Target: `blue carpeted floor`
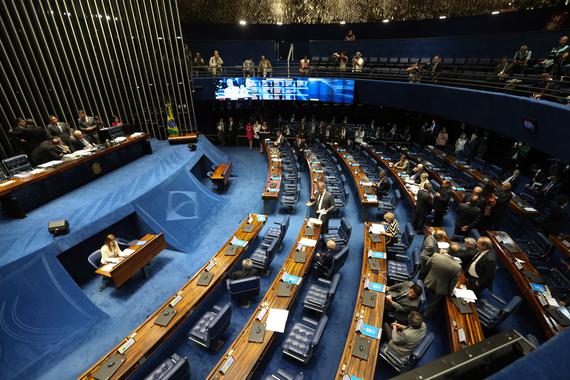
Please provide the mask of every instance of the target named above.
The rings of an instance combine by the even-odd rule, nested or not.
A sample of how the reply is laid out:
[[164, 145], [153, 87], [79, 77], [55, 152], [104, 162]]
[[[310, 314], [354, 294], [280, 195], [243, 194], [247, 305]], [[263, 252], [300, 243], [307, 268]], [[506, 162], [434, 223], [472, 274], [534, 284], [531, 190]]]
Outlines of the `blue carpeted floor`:
[[[150, 266], [150, 279], [138, 275], [120, 289], [109, 288], [99, 292], [100, 279], [94, 277], [80, 287], [84, 296], [91, 304], [94, 320], [76, 331], [72, 339], [59, 346], [57, 351], [47, 354], [25, 373], [25, 378], [59, 379], [75, 378], [97, 360], [138, 325], [207, 261], [231, 235], [247, 212], [262, 212], [261, 193], [266, 179], [267, 159], [264, 155], [243, 147], [229, 147], [222, 150], [233, 162], [233, 178], [229, 191], [207, 200], [211, 213], [201, 210], [197, 233], [189, 236], [187, 230], [177, 232], [176, 228], [191, 228], [192, 224], [168, 225], [168, 214], [162, 222], [173, 235], [188, 236], [181, 246], [171, 247], [159, 255]], [[55, 253], [76, 244], [129, 213], [140, 212], [143, 219], [152, 226], [152, 221], [141, 214], [152, 211], [144, 204], [125, 209], [137, 197], [144, 199], [151, 190], [169, 182], [178, 168], [194, 165], [193, 156], [184, 146], [168, 146], [164, 143], [153, 142], [154, 153], [33, 211], [26, 219], [14, 221], [0, 220], [0, 241], [5, 250], [0, 258], [0, 265], [5, 265], [53, 244], [52, 238], [44, 231], [48, 220], [64, 217], [86, 232], [57, 240]], [[294, 304], [285, 335], [277, 337], [255, 375], [256, 380], [281, 368], [294, 372], [303, 371], [306, 379], [330, 379], [335, 375], [353, 314], [362, 261], [363, 239], [363, 224], [360, 220], [358, 201], [352, 189], [348, 204], [342, 212], [353, 226], [349, 257], [341, 272], [341, 284], [329, 313], [329, 321], [316, 354], [309, 365], [302, 366], [283, 357], [279, 346], [294, 322], [301, 320], [303, 312], [301, 303], [312, 277], [307, 278]], [[292, 247], [306, 213], [305, 203], [309, 192], [308, 173], [304, 170], [301, 177], [301, 198], [294, 213], [281, 251], [271, 265], [272, 272], [262, 279], [261, 293], [248, 309], [233, 303], [231, 324], [224, 337], [224, 345], [216, 352], [206, 351], [187, 339], [184, 331], [180, 331], [164, 348], [165, 355], [175, 352], [189, 358], [193, 380], [204, 378], [238, 334], [265, 293]], [[448, 353], [449, 347], [444, 318], [442, 313], [428, 322], [428, 328], [436, 333], [436, 340], [420, 364], [429, 362]], [[522, 333], [539, 333], [532, 314], [523, 303], [522, 307], [501, 325], [501, 329], [515, 328]], [[495, 286], [497, 293], [506, 298], [520, 293], [507, 272], [500, 267]], [[411, 207], [404, 199], [395, 210], [401, 225], [411, 220]], [[378, 360], [376, 379], [386, 379], [395, 374], [386, 364]], [[226, 292], [220, 289], [209, 298], [209, 305], [231, 302]], [[506, 229], [520, 236], [530, 229], [528, 225], [511, 225]], [[178, 186], [209, 187], [208, 180], [197, 185], [185, 178], [182, 182], [170, 182]], [[285, 216], [275, 209], [261, 235], [273, 222]], [[445, 226], [449, 234], [453, 228], [454, 213], [445, 217]], [[414, 239], [414, 246], [420, 246], [424, 237], [420, 235]], [[135, 179], [136, 184], [124, 184], [126, 177]], [[144, 202], [156, 203], [157, 194]], [[159, 211], [154, 210], [154, 217], [158, 219]], [[106, 214], [105, 222], [97, 223]], [[332, 219], [331, 226], [340, 220]], [[255, 243], [247, 253], [255, 249]], [[85, 207], [86, 198], [90, 204]]]

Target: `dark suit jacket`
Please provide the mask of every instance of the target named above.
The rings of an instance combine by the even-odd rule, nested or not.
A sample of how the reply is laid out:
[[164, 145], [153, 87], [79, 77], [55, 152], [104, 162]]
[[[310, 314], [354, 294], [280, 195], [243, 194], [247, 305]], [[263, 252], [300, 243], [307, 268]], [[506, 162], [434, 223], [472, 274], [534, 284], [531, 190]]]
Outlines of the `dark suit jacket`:
[[433, 205], [433, 200], [430, 195], [428, 191], [424, 189], [420, 189], [417, 194], [417, 200], [415, 210], [416, 213], [424, 214], [428, 214], [431, 212]]
[[466, 203], [462, 203], [457, 206], [456, 213], [456, 227], [461, 227], [468, 226], [470, 229], [475, 227], [479, 221], [481, 214], [481, 210], [477, 207]]
[[507, 180], [508, 179], [509, 179], [511, 180], [507, 181], [511, 184], [511, 190], [514, 191], [515, 191], [520, 183], [521, 179], [520, 176], [515, 177], [515, 178], [510, 179], [511, 177], [512, 177], [512, 174], [509, 175], [504, 177], [502, 181], [500, 182], [503, 182]]
[[[323, 193], [322, 209], [330, 209], [330, 211], [326, 214], [321, 217], [322, 222], [322, 228], [323, 232], [328, 231], [328, 222], [330, 218], [331, 213], [334, 208], [334, 196], [330, 192], [326, 191]], [[316, 217], [320, 216], [316, 213], [318, 209], [319, 197], [318, 193], [315, 200], [314, 208]]]
[[57, 146], [52, 145], [50, 140], [46, 140], [41, 143], [31, 154], [31, 159], [34, 164], [38, 165], [55, 160], [60, 160], [61, 158], [56, 147]]
[[439, 211], [445, 211], [448, 205], [449, 201], [451, 197], [451, 188], [446, 188], [445, 190], [442, 186], [438, 192], [440, 195], [439, 197], [435, 197], [433, 202], [433, 206], [434, 210]]
[[461, 265], [464, 271], [467, 271], [474, 257], [478, 252], [479, 251], [475, 248], [463, 248], [453, 256], [460, 258], [462, 261]]
[[258, 271], [254, 268], [249, 268], [251, 269], [244, 269], [237, 271], [236, 271], [231, 274], [231, 278], [232, 280], [236, 280], [250, 277], [257, 276], [258, 275]]
[[[47, 125], [47, 129], [49, 137], [57, 137], [61, 138], [63, 142], [67, 145], [71, 144], [70, 143], [71, 137], [71, 130], [68, 124], [60, 122], [59, 121], [57, 126], [50, 124]], [[61, 132], [60, 130], [59, 126], [60, 128], [61, 126]]]
[[450, 256], [446, 254], [437, 253], [433, 255], [428, 264], [428, 273], [424, 281], [425, 285], [434, 291], [437, 295], [451, 295], [454, 288], [457, 283], [461, 269], [461, 265]]
[[377, 195], [383, 196], [386, 195], [390, 188], [390, 183], [387, 177], [383, 177], [379, 182], [374, 183], [374, 187], [376, 191]]
[[[494, 281], [496, 270], [497, 260], [496, 253], [492, 248], [479, 260], [475, 266], [475, 270], [479, 277], [478, 281], [480, 289], [491, 289]], [[470, 275], [467, 273], [468, 277]]]
[[543, 195], [546, 199], [546, 197], [551, 197], [558, 194], [561, 191], [562, 187], [562, 182], [558, 181], [554, 183], [550, 181], [549, 181], [543, 185]]
[[[87, 147], [86, 146], [82, 141], [72, 138], [71, 141], [71, 146], [75, 152], [75, 150], [81, 150]], [[94, 144], [93, 143], [90, 138], [86, 135], [83, 136], [86, 141], [92, 144]]]
[[323, 266], [328, 267], [331, 263], [333, 259], [333, 258], [338, 252], [338, 250], [333, 250], [327, 249], [319, 253], [319, 256], [318, 260]]
[[43, 141], [47, 138], [47, 134], [44, 128], [28, 126], [24, 128], [18, 125], [9, 131], [10, 136], [16, 146], [20, 148], [24, 153], [30, 156], [32, 151]]
[[395, 299], [400, 296], [406, 293], [414, 283], [411, 281], [405, 281], [394, 285], [390, 287], [388, 294], [392, 296], [393, 302], [390, 304], [386, 303], [385, 306], [387, 311], [391, 312], [398, 321], [405, 321], [410, 311], [417, 311], [419, 307], [420, 298], [412, 299], [407, 296], [402, 297], [396, 301]]

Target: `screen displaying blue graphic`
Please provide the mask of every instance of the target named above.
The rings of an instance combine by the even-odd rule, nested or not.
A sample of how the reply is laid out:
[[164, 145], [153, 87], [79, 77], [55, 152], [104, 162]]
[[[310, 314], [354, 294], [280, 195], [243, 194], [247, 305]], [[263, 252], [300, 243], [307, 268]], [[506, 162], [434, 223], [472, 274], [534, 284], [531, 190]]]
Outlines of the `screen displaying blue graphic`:
[[217, 100], [288, 100], [311, 101], [343, 103], [352, 103], [354, 98], [354, 80], [329, 78], [249, 78], [234, 77], [220, 79], [216, 85], [215, 95]]

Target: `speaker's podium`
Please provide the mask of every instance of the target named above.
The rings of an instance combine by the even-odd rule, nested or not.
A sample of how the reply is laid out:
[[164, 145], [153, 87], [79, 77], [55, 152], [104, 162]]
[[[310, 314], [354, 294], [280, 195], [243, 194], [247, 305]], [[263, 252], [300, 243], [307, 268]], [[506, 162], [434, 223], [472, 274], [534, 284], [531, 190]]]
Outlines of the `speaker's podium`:
[[188, 132], [184, 134], [174, 135], [169, 135], [168, 140], [169, 144], [173, 145], [176, 144], [185, 144], [189, 143], [196, 142], [198, 137], [198, 133], [197, 131], [195, 132]]

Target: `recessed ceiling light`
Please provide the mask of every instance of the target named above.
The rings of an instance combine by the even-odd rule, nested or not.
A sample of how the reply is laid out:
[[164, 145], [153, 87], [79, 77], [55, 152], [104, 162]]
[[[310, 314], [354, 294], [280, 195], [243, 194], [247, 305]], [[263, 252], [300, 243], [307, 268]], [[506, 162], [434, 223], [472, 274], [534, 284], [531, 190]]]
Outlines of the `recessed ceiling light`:
[[340, 21], [341, 26], [342, 25], [345, 25], [346, 23], [346, 21]]
[[247, 24], [246, 20], [239, 20], [239, 24], [242, 25], [242, 26]]
[[283, 22], [278, 22], [275, 24], [279, 25], [283, 25]]
[[387, 23], [391, 20], [387, 19], [383, 19], [382, 21], [383, 23]]
[[494, 11], [490, 14], [495, 15], [497, 15], [501, 12], [499, 11]]
[[445, 19], [448, 17], [444, 15], [441, 16], [439, 16], [439, 19]]

